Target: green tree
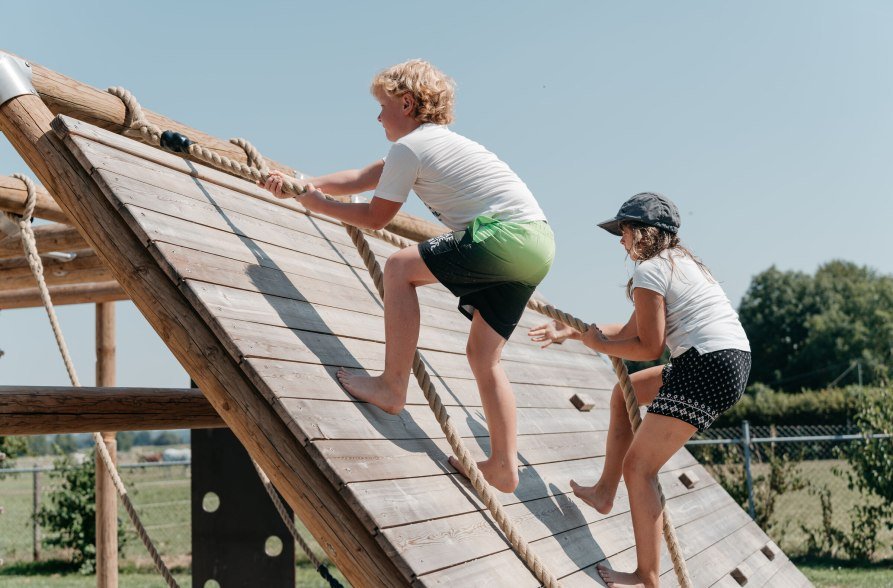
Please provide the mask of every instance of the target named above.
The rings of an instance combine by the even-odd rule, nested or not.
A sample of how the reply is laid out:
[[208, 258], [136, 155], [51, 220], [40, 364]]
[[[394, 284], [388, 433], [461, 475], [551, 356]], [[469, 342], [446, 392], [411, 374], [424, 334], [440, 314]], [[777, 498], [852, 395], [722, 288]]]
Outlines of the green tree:
[[[879, 274], [870, 268], [843, 261], [831, 261], [820, 267], [814, 276], [799, 272], [778, 270], [774, 266], [754, 277], [740, 305], [739, 315], [750, 340], [753, 353], [751, 381], [786, 390], [799, 390], [805, 387], [819, 388], [827, 385], [855, 361], [861, 362], [865, 384], [883, 385], [890, 381], [893, 349], [893, 277]], [[852, 379], [842, 383], [854, 383]]]

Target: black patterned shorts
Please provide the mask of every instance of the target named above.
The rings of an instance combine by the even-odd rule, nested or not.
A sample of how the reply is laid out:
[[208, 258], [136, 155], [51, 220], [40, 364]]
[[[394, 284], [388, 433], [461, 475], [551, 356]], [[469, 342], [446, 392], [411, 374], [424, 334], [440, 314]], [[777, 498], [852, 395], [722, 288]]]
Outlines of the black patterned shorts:
[[662, 373], [662, 385], [648, 412], [680, 419], [696, 427], [700, 431], [707, 429], [717, 417], [737, 403], [745, 389], [751, 366], [751, 352], [734, 349], [728, 349], [702, 354], [692, 347], [665, 366]]

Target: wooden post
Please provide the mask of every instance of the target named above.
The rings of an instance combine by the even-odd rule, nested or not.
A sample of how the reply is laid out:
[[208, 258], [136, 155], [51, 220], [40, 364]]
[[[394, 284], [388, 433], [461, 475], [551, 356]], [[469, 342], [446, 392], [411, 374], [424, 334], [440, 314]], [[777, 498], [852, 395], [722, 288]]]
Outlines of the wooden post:
[[142, 242], [135, 237], [91, 177], [51, 128], [53, 117], [38, 96], [21, 95], [0, 105], [0, 130], [56, 199], [72, 223], [78, 227], [87, 242], [108, 264], [115, 277], [185, 369], [196, 381], [211, 404], [271, 479], [338, 568], [354, 583], [369, 586], [406, 586], [410, 583], [349, 506], [345, 497], [334, 488], [271, 405], [231, 360], [223, 346], [184, 296], [155, 263]]
[[[96, 573], [98, 588], [117, 588], [118, 584], [117, 497], [115, 487], [108, 471], [97, 453], [96, 460]], [[116, 377], [115, 366], [115, 313], [114, 302], [96, 304], [96, 386], [114, 386]], [[102, 436], [114, 463], [116, 460], [116, 441], [114, 432], [103, 432]]]
[[33, 506], [32, 529], [33, 551], [33, 561], [40, 561], [41, 557], [41, 551], [40, 528], [37, 514], [40, 508], [40, 471], [36, 462], [33, 467], [33, 480], [32, 489], [33, 493], [32, 500]]

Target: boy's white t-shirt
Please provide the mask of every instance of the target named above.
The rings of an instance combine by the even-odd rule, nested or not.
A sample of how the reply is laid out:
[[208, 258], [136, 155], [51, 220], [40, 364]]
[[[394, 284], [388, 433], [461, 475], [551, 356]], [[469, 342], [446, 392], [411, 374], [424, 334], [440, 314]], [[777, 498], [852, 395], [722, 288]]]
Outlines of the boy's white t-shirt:
[[730, 302], [719, 284], [705, 275], [693, 259], [684, 253], [665, 250], [656, 256], [637, 264], [633, 277], [632, 288], [646, 288], [664, 296], [666, 307], [666, 342], [672, 357], [677, 357], [692, 347], [702, 354], [725, 349], [750, 350], [748, 339]]
[[405, 202], [412, 189], [439, 220], [452, 230], [462, 230], [469, 226], [475, 218], [482, 215], [501, 221], [521, 222], [547, 219], [526, 184], [503, 162], [481, 145], [450, 130], [444, 125], [425, 123], [393, 144], [387, 156], [378, 185], [374, 193], [376, 197], [396, 202]]

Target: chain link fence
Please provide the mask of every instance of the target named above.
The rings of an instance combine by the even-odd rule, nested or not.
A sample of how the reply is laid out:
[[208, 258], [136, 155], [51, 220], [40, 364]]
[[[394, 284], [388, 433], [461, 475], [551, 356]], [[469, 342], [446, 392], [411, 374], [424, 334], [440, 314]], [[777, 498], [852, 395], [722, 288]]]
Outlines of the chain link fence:
[[[168, 565], [174, 568], [188, 568], [191, 560], [190, 505], [190, 462], [122, 464], [118, 466], [122, 479], [148, 531]], [[0, 469], [0, 560], [3, 564], [60, 559], [67, 559], [68, 554], [59, 549], [46, 547], [43, 540], [48, 531], [40, 527], [33, 514], [49, 502], [49, 494], [61, 482], [52, 476], [53, 466]], [[121, 564], [142, 568], [152, 568], [152, 563], [123, 509], [119, 506], [119, 525], [122, 531]]]
[[[874, 541], [872, 559], [884, 559], [893, 556], [893, 532], [882, 521], [877, 526], [874, 540], [868, 537], [862, 507], [881, 503], [876, 497], [860, 493], [850, 481], [855, 474], [847, 458], [848, 453], [858, 451], [866, 439], [856, 428], [844, 426], [770, 426], [750, 427], [746, 421], [739, 427], [710, 429], [696, 437], [686, 446], [694, 455], [774, 540], [790, 555], [820, 555], [853, 556], [848, 551], [858, 551], [859, 543]], [[868, 438], [893, 443], [890, 435], [874, 434]]]

